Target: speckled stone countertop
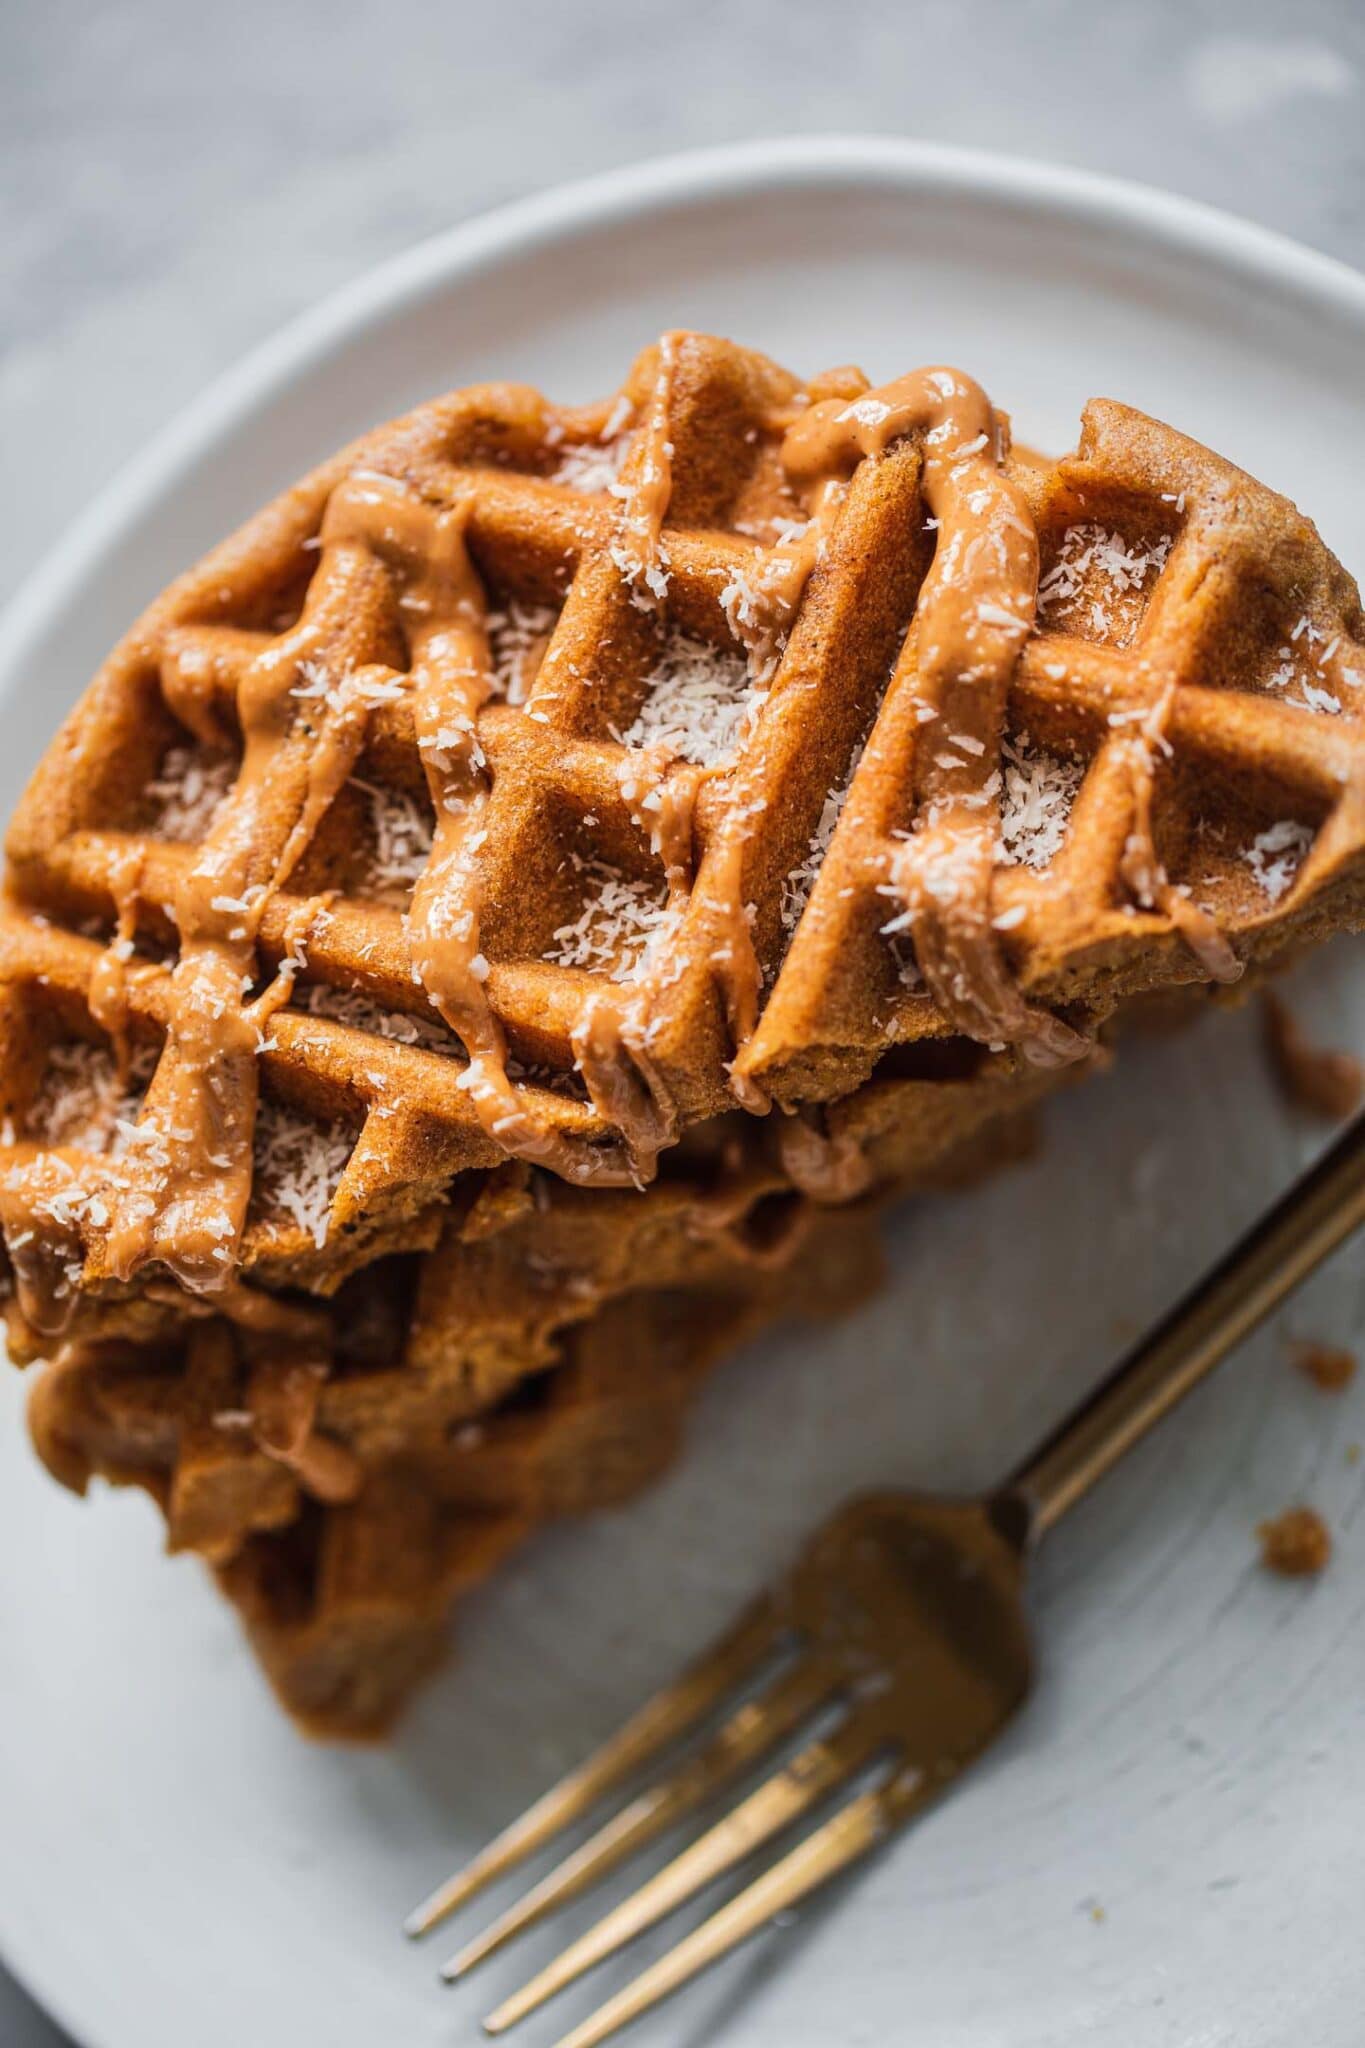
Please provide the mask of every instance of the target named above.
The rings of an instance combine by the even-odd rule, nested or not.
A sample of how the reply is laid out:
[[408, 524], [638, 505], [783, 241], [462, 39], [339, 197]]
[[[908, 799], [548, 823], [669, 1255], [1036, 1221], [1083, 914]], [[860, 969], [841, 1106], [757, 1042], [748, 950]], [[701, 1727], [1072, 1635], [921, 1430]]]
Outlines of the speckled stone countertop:
[[[823, 0], [700, 0], [668, 12], [618, 0], [502, 0], [496, 8], [397, 0], [372, 8], [326, 0], [236, 0], [229, 9], [191, 9], [178, 0], [96, 5], [94, 0], [19, 0], [5, 18], [0, 83], [0, 270], [6, 314], [0, 350], [0, 602], [124, 459], [243, 350], [373, 262], [461, 218], [533, 189], [664, 151], [751, 137], [835, 131], [909, 135], [1045, 158], [1148, 181], [1233, 209], [1365, 267], [1365, 10], [1354, 0], [1153, 0], [1125, 9], [1085, 0], [918, 0], [833, 12]], [[65, 2039], [0, 1971], [0, 2041], [8, 2048], [62, 2048]]]

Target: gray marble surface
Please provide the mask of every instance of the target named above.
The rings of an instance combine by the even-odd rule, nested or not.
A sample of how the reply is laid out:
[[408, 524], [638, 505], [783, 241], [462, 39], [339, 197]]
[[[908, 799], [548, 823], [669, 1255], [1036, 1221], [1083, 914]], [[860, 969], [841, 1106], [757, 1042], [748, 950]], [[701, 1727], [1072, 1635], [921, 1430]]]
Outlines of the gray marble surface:
[[[1140, 8], [1083, 0], [905, 0], [831, 10], [826, 0], [698, 0], [673, 10], [623, 0], [500, 0], [496, 7], [421, 0], [235, 0], [229, 9], [195, 9], [178, 0], [11, 0], [0, 14], [0, 274], [6, 315], [0, 349], [0, 599], [4, 599], [85, 502], [158, 425], [257, 340], [371, 263], [463, 217], [535, 188], [665, 151], [747, 137], [838, 130], [912, 135], [1042, 157], [1145, 180], [1233, 208], [1365, 267], [1365, 9], [1349, 0], [1146, 0]], [[60, 2048], [64, 2040], [0, 1970], [0, 2048]]]

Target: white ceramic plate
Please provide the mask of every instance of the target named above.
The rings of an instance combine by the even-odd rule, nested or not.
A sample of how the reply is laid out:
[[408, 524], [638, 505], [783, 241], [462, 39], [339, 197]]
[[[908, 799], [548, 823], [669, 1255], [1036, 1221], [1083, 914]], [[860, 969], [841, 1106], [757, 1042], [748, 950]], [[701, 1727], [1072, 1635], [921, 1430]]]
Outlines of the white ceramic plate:
[[[683, 1470], [630, 1512], [550, 1532], [462, 1618], [462, 1656], [386, 1753], [309, 1749], [282, 1720], [194, 1562], [164, 1563], [146, 1503], [103, 1498], [83, 1511], [41, 1475], [22, 1440], [18, 1376], [0, 1380], [0, 1933], [9, 1962], [89, 2048], [417, 2048], [474, 2039], [476, 2016], [552, 1946], [551, 1930], [452, 1995], [396, 1933], [401, 1911], [674, 1668], [845, 1491], [873, 1482], [975, 1485], [1004, 1469], [1292, 1172], [1316, 1142], [1288, 1119], [1265, 1082], [1249, 1017], [1132, 1047], [1116, 1076], [1055, 1106], [1045, 1157], [969, 1197], [915, 1209], [896, 1229], [894, 1287], [852, 1325], [769, 1342], [713, 1382]], [[1358, 2044], [1365, 1708], [1365, 1472], [1346, 1452], [1365, 1431], [1365, 1387], [1333, 1402], [1298, 1380], [1269, 1333], [1050, 1543], [1038, 1570], [1039, 1693], [1015, 1732], [952, 1801], [832, 1898], [733, 1958], [632, 2038], [732, 2048], [924, 2041], [945, 2048], [1038, 2044]], [[529, 378], [569, 398], [611, 387], [638, 346], [669, 324], [719, 329], [810, 369], [855, 358], [878, 378], [933, 359], [969, 365], [1040, 446], [1066, 447], [1087, 394], [1118, 394], [1192, 431], [1297, 497], [1359, 568], [1365, 280], [1271, 236], [1174, 200], [1057, 171], [891, 142], [764, 144], [627, 171], [464, 227], [375, 274], [259, 354], [191, 411], [96, 507], [12, 612], [0, 652], [3, 808], [101, 652], [162, 581], [288, 479], [353, 432], [436, 390], [493, 374]], [[1269, 1579], [1253, 1563], [1256, 1520], [1301, 1496], [1318, 1502], [1338, 1534], [1334, 1569], [1307, 1588]], [[1302, 1002], [1336, 1042], [1365, 1040], [1365, 986], [1351, 952], [1316, 963]], [[1292, 1326], [1348, 1340], [1362, 1325], [1359, 1257], [1346, 1254], [1293, 1311]], [[638, 1966], [639, 1951], [527, 2027], [533, 2048]]]

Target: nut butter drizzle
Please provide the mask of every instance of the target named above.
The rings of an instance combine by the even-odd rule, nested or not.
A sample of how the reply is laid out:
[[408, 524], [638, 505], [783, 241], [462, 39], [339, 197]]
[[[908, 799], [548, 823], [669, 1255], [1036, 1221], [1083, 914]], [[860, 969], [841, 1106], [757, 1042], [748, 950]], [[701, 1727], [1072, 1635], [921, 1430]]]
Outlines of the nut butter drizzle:
[[[632, 986], [597, 989], [588, 999], [570, 1037], [576, 1063], [596, 1107], [622, 1134], [634, 1182], [643, 1186], [654, 1176], [659, 1152], [676, 1138], [678, 1123], [674, 1098], [650, 1051], [650, 1008], [661, 979], [657, 971], [644, 973]], [[691, 765], [674, 763], [665, 746], [643, 748], [639, 759], [622, 764], [621, 793], [636, 828], [649, 836], [651, 848], [665, 866], [666, 910], [680, 915], [690, 896], [693, 878], [692, 829], [696, 797], [708, 771]]]
[[[650, 1053], [650, 1012], [658, 980], [647, 971], [632, 985], [593, 992], [570, 1036], [575, 1060], [595, 1107], [621, 1134], [633, 1182], [641, 1186], [653, 1177], [659, 1152], [677, 1136], [677, 1113], [670, 1089]], [[617, 537], [609, 552], [637, 608], [658, 610], [667, 591], [669, 564], [663, 529], [673, 487], [671, 426], [679, 334], [670, 332], [660, 339], [653, 389], [622, 469]], [[692, 825], [696, 799], [708, 771], [673, 761], [665, 747], [650, 747], [622, 765], [621, 793], [635, 827], [647, 835], [665, 870], [668, 909], [681, 912], [690, 896], [693, 878]]]
[[1228, 984], [1240, 979], [1244, 967], [1210, 914], [1170, 880], [1156, 848], [1152, 813], [1155, 784], [1155, 753], [1171, 751], [1165, 730], [1175, 698], [1175, 683], [1168, 683], [1133, 732], [1117, 742], [1128, 768], [1132, 797], [1130, 829], [1120, 862], [1120, 877], [1138, 906], [1167, 916], [1212, 980]]
[[[486, 997], [476, 857], [487, 790], [473, 717], [491, 689], [484, 595], [464, 544], [471, 499], [434, 507], [401, 480], [362, 470], [334, 490], [322, 523], [320, 562], [300, 624], [253, 661], [237, 697], [244, 752], [235, 787], [174, 895], [180, 954], [171, 973], [164, 1047], [124, 1159], [18, 1145], [0, 1191], [0, 1214], [25, 1318], [47, 1332], [66, 1322], [89, 1236], [102, 1236], [108, 1273], [124, 1281], [154, 1261], [191, 1293], [217, 1293], [233, 1282], [250, 1193], [259, 1047], [272, 1014], [289, 998], [297, 962], [287, 958], [271, 984], [251, 1001], [263, 910], [297, 865], [363, 746], [371, 693], [396, 679], [383, 665], [354, 668], [348, 587], [385, 558], [403, 580], [411, 660], [409, 688], [422, 758], [437, 817], [434, 848], [407, 921], [414, 975], [470, 1055], [462, 1082], [483, 1125], [503, 1148], [576, 1182], [636, 1182], [674, 1126], [659, 1090], [613, 1102], [627, 1144], [601, 1147], [553, 1130], [506, 1074], [506, 1039]], [[662, 523], [671, 490], [670, 405], [677, 339], [664, 337], [653, 401], [633, 448], [621, 531], [651, 605], [667, 588]], [[133, 866], [115, 875], [116, 932], [96, 972], [91, 1000], [125, 1067], [124, 994], [139, 877]], [[603, 1007], [584, 1030], [591, 1064], [621, 1071], [620, 1042], [644, 1036], [636, 1016]], [[696, 778], [661, 795], [655, 829], [671, 850], [688, 841]], [[173, 695], [201, 737], [208, 733], [207, 689], [185, 690], [177, 668]], [[299, 714], [304, 670], [328, 678], [315, 723]], [[303, 792], [282, 835], [273, 817], [303, 767]], [[670, 850], [670, 888], [681, 892], [690, 881]]]
[[[651, 1177], [659, 1151], [676, 1136], [677, 1116], [670, 1093], [649, 1053], [651, 1003], [660, 983], [657, 970], [627, 992], [605, 991], [591, 998], [573, 1040], [575, 1055], [594, 1102], [623, 1132], [638, 1179]], [[620, 539], [611, 551], [637, 605], [654, 609], [666, 593], [668, 558], [662, 530], [671, 499], [673, 446], [670, 440], [678, 350], [685, 336], [676, 332], [662, 336], [652, 397], [623, 470]], [[742, 890], [745, 819], [763, 806], [749, 803], [737, 780], [730, 818], [711, 853], [707, 891], [712, 928], [708, 963], [721, 990], [732, 1045], [737, 1054], [756, 1026], [762, 979]], [[682, 910], [690, 899], [694, 882], [692, 824], [697, 798], [705, 784], [733, 772], [728, 759], [705, 768], [672, 761], [664, 748], [652, 748], [628, 768], [633, 786], [622, 786], [633, 820], [665, 864], [668, 908]], [[792, 615], [846, 486], [833, 479], [820, 491], [821, 513], [811, 517], [802, 535], [771, 550], [765, 558], [760, 608], [749, 618], [731, 621], [755, 671], [768, 676], [776, 665], [783, 625]], [[731, 1073], [735, 1101], [757, 1114], [767, 1112], [769, 1099], [756, 1084]]]
[[669, 561], [662, 531], [673, 488], [671, 425], [678, 350], [683, 335], [670, 331], [658, 343], [656, 372], [647, 410], [634, 432], [616, 492], [620, 502], [617, 538], [611, 549], [612, 559], [631, 588], [633, 602], [642, 609], [655, 610], [667, 592]]
[[488, 966], [480, 949], [481, 881], [478, 858], [489, 789], [474, 719], [492, 689], [484, 593], [465, 544], [473, 490], [448, 503], [431, 503], [400, 479], [368, 473], [334, 492], [324, 526], [324, 541], [342, 536], [384, 558], [400, 580], [409, 642], [409, 693], [417, 742], [435, 813], [433, 848], [410, 904], [405, 925], [413, 977], [463, 1044], [469, 1061], [459, 1079], [482, 1125], [500, 1147], [572, 1181], [618, 1184], [631, 1178], [620, 1147], [601, 1147], [555, 1130], [507, 1074], [507, 1041], [487, 995]]
[[927, 984], [954, 1027], [979, 1042], [1016, 1044], [1043, 1065], [1068, 1062], [1087, 1055], [1090, 1042], [1053, 1014], [1026, 1003], [1012, 979], [990, 920], [1000, 736], [1010, 678], [1035, 619], [1038, 572], [1037, 536], [1021, 494], [1002, 473], [1000, 425], [982, 388], [957, 370], [937, 367], [918, 371], [849, 402], [831, 399], [813, 407], [787, 430], [783, 462], [794, 482], [821, 488], [911, 432], [923, 435], [923, 496], [938, 526], [938, 544], [916, 608], [914, 635], [918, 691], [925, 717], [913, 771], [917, 826], [891, 859], [889, 881], [912, 916], [916, 959]]
[[[270, 899], [288, 880], [360, 753], [368, 715], [363, 671], [351, 669], [357, 631], [352, 606], [368, 579], [370, 564], [342, 548], [312, 585], [299, 623], [250, 663], [237, 697], [244, 753], [234, 788], [175, 891], [173, 909], [180, 947], [169, 985], [165, 1043], [130, 1145], [104, 1248], [110, 1274], [125, 1281], [154, 1261], [192, 1292], [211, 1293], [225, 1287], [235, 1274], [252, 1182], [259, 1051], [269, 1019], [288, 1000], [297, 966], [296, 953], [315, 906], [304, 906], [274, 980], [253, 999], [259, 922]], [[299, 681], [309, 664], [335, 679], [319, 709], [304, 711]]]
[[[720, 987], [730, 1039], [736, 1059], [757, 1027], [763, 983], [743, 881], [745, 855], [753, 821], [765, 808], [765, 797], [756, 777], [745, 777], [742, 768], [735, 776], [731, 802], [710, 853], [707, 894], [715, 931], [709, 963]], [[768, 550], [756, 578], [755, 602], [749, 614], [738, 614], [732, 623], [749, 657], [751, 672], [766, 681], [775, 673], [810, 577], [823, 557], [849, 489], [845, 478], [833, 475], [815, 483], [808, 516], [801, 529]], [[735, 1072], [732, 1064], [729, 1085], [737, 1102], [753, 1114], [767, 1114], [772, 1104], [766, 1091], [751, 1078]], [[785, 428], [791, 416], [788, 412], [773, 424]], [[709, 773], [729, 772], [727, 764]]]
[[[595, 1103], [622, 1131], [638, 1180], [651, 1178], [658, 1153], [677, 1133], [676, 1106], [649, 1052], [651, 1004], [662, 979], [657, 969], [627, 991], [604, 991], [591, 997], [572, 1040], [576, 1059]], [[650, 403], [623, 471], [620, 539], [611, 551], [637, 605], [654, 609], [666, 592], [668, 556], [662, 533], [672, 492], [671, 422], [678, 349], [685, 336], [673, 332], [662, 337]], [[756, 1026], [762, 979], [743, 893], [743, 860], [749, 820], [763, 808], [761, 792], [750, 793], [736, 774], [732, 803], [709, 854], [707, 892], [710, 927], [708, 965], [720, 988], [731, 1044], [738, 1054]], [[734, 773], [730, 759], [705, 767], [673, 761], [665, 748], [650, 748], [628, 766], [622, 792], [638, 829], [646, 830], [665, 867], [668, 908], [682, 911], [693, 893], [692, 822], [699, 793], [707, 783]], [[834, 477], [818, 487], [814, 508], [802, 531], [767, 552], [753, 611], [730, 622], [749, 656], [751, 673], [767, 680], [775, 669], [789, 624], [848, 488]], [[731, 1072], [733, 1099], [753, 1113], [767, 1113], [770, 1100], [757, 1083]], [[670, 977], [679, 973], [678, 938]]]
[[[286, 957], [272, 982], [255, 998], [257, 934], [266, 903], [288, 879], [360, 750], [366, 703], [349, 670], [351, 599], [368, 566], [355, 558], [336, 561], [331, 577], [316, 579], [299, 623], [252, 662], [238, 695], [244, 754], [234, 789], [176, 888], [171, 908], [180, 947], [167, 987], [164, 1043], [140, 1113], [119, 1160], [71, 1148], [20, 1147], [0, 1189], [0, 1214], [24, 1317], [48, 1333], [66, 1326], [89, 1241], [100, 1239], [108, 1276], [124, 1282], [153, 1262], [190, 1292], [217, 1295], [234, 1280], [252, 1180], [258, 1054], [269, 1019], [288, 998], [298, 960]], [[117, 930], [91, 980], [92, 1012], [109, 1029], [123, 1067], [125, 996], [139, 876], [131, 863], [118, 865], [112, 878]], [[298, 683], [309, 662], [340, 679], [315, 723], [299, 716]]]

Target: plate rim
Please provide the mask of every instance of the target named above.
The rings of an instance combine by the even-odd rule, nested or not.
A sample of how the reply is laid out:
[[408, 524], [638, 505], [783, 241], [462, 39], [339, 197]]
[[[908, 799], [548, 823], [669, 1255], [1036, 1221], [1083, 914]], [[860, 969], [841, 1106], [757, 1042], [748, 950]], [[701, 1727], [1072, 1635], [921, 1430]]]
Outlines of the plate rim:
[[[258, 343], [185, 405], [133, 457], [121, 465], [23, 580], [0, 615], [0, 702], [7, 696], [30, 653], [79, 585], [118, 544], [122, 530], [302, 373], [436, 288], [574, 233], [629, 223], [654, 213], [726, 197], [751, 197], [809, 186], [833, 191], [878, 185], [984, 202], [1007, 202], [1080, 226], [1112, 228], [1130, 241], [1206, 259], [1228, 277], [1274, 289], [1306, 310], [1318, 308], [1365, 330], [1365, 274], [1340, 259], [1223, 209], [1145, 183], [1033, 158], [879, 134], [831, 133], [752, 140], [648, 158], [537, 191], [461, 221], [369, 267]], [[0, 1926], [0, 1962], [46, 2016], [83, 2048], [111, 2048], [112, 2041], [51, 1972], [43, 1955], [19, 1957]]]
[[1220, 208], [1148, 184], [1033, 158], [892, 136], [834, 133], [747, 141], [649, 158], [532, 193], [444, 229], [369, 267], [263, 339], [176, 412], [139, 452], [121, 465], [23, 580], [0, 614], [0, 695], [78, 581], [94, 572], [121, 530], [259, 405], [280, 394], [308, 366], [450, 279], [574, 232], [622, 224], [653, 212], [709, 199], [817, 184], [833, 189], [880, 181], [913, 190], [1019, 204], [1080, 225], [1109, 227], [1215, 263], [1227, 274], [1277, 289], [1365, 327], [1365, 272], [1282, 233]]

